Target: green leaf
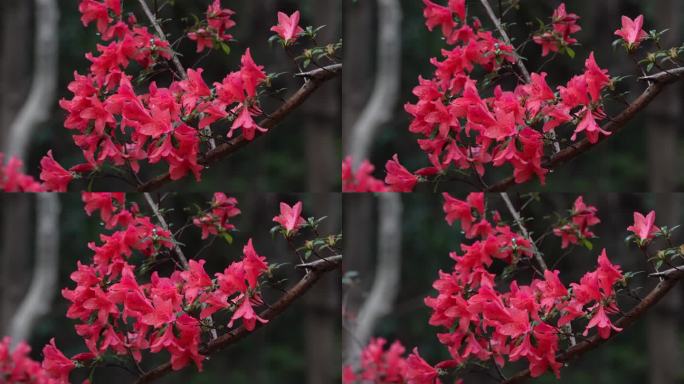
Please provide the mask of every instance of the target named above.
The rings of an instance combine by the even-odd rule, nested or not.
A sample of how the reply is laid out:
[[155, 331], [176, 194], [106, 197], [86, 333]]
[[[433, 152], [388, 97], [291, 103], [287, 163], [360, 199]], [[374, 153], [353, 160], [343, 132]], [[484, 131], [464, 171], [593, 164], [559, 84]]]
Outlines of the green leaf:
[[571, 58], [575, 58], [576, 53], [575, 52], [572, 48], [568, 47], [566, 47], [566, 51], [567, 55]]
[[582, 238], [582, 245], [589, 250], [593, 250], [593, 245], [588, 239], [584, 238]]
[[221, 234], [223, 238], [227, 243], [232, 245], [233, 241], [233, 238], [229, 233], [225, 232]]

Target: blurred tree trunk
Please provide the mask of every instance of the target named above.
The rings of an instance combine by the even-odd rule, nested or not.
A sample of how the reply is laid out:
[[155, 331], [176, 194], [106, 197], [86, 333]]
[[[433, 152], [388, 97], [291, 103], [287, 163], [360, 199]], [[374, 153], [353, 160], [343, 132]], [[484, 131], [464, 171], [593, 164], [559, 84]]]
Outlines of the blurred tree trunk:
[[[339, 146], [339, 139], [341, 130], [340, 121], [340, 85], [339, 80], [334, 80], [319, 90], [314, 98], [308, 101], [305, 108], [306, 152], [307, 160], [308, 192], [329, 192], [334, 190], [340, 179], [340, 161], [338, 155], [340, 151]], [[341, 28], [341, 0], [318, 0], [313, 3], [313, 15], [316, 25], [325, 25], [326, 27], [320, 31], [317, 41], [321, 44], [332, 43], [339, 39]]]
[[[30, 56], [32, 43], [31, 18], [31, 1], [7, 1], [0, 4], [2, 23], [0, 41], [0, 129], [0, 148], [4, 147], [8, 134], [8, 129], [15, 118], [24, 100], [30, 84], [28, 76], [31, 67]], [[0, 332], [6, 333], [15, 310], [22, 298], [27, 286], [28, 263], [30, 252], [28, 231], [30, 227], [30, 203], [28, 196], [16, 195], [5, 195], [0, 201], [2, 205], [2, 226], [0, 227], [2, 242], [0, 258]]]
[[31, 236], [29, 232], [31, 224], [30, 215], [31, 206], [29, 194], [3, 194], [1, 201], [3, 207], [2, 214], [1, 258], [0, 277], [0, 334], [4, 335], [9, 333], [10, 322], [15, 312], [27, 290], [29, 278], [29, 264], [31, 253], [30, 240]]
[[[647, 125], [650, 187], [650, 191], [663, 193], [656, 200], [656, 208], [659, 224], [671, 227], [681, 222], [679, 196], [672, 194], [677, 188], [680, 177], [680, 158], [677, 147], [679, 143], [678, 130], [681, 126], [681, 86], [672, 86], [664, 91], [659, 97], [659, 101], [650, 105]], [[681, 383], [682, 368], [681, 364], [682, 354], [679, 321], [681, 315], [682, 297], [682, 289], [674, 289], [650, 312], [647, 321], [647, 330], [650, 384], [670, 384]], [[669, 28], [663, 39], [664, 46], [675, 46], [680, 43], [681, 35], [680, 20], [682, 0], [656, 0], [654, 5], [656, 9], [653, 28], [660, 30]]]
[[[361, 1], [343, 0], [345, 57], [345, 67], [342, 79], [342, 126], [343, 154], [347, 155], [351, 132], [369, 96], [372, 86], [374, 40], [369, 38], [374, 33], [373, 20], [375, 20], [374, 1]], [[372, 276], [372, 234], [374, 230], [374, 216], [375, 206], [373, 196], [369, 194], [348, 194], [343, 196], [344, 243], [345, 255], [343, 271], [356, 271], [362, 276]], [[371, 287], [364, 284], [360, 287], [345, 287], [343, 322], [351, 315], [348, 310], [358, 308], [362, 299], [360, 293]], [[343, 351], [347, 351], [351, 346], [347, 345], [354, 340], [345, 326], [343, 330]], [[365, 278], [361, 281], [366, 282]]]
[[359, 116], [369, 96], [372, 85], [373, 45], [375, 40], [368, 37], [373, 36], [374, 29], [373, 25], [374, 15], [374, 1], [361, 1], [343, 0], [344, 24], [344, 41], [345, 47], [344, 74], [342, 78], [342, 124], [343, 154], [351, 153], [348, 149], [350, 133]]
[[[314, 212], [317, 217], [328, 215], [322, 230], [330, 233], [341, 230], [338, 224], [341, 217], [341, 195], [329, 193], [334, 190], [340, 179], [340, 160], [335, 155], [339, 153], [340, 119], [340, 98], [339, 81], [334, 81], [318, 91], [317, 95], [308, 102], [305, 108], [306, 153], [308, 182], [307, 191], [314, 192]], [[333, 383], [338, 377], [341, 364], [339, 342], [340, 319], [339, 312], [340, 275], [330, 274], [322, 279], [314, 290], [310, 291], [306, 296], [306, 311], [304, 320], [307, 363], [307, 382], [314, 384]], [[316, 25], [325, 25], [318, 37], [319, 44], [335, 42], [339, 38], [341, 29], [341, 0], [318, 0], [312, 3], [313, 17]]]
[[[307, 383], [317, 384], [332, 383], [339, 379], [341, 361], [339, 336], [341, 327], [340, 318], [340, 289], [341, 275], [336, 272], [325, 276], [317, 283], [316, 288], [309, 291], [305, 297], [306, 311], [304, 321], [307, 369]], [[316, 217], [328, 216], [321, 226], [321, 233], [335, 233], [341, 231], [340, 222], [342, 211], [341, 194], [313, 194], [313, 210]]]

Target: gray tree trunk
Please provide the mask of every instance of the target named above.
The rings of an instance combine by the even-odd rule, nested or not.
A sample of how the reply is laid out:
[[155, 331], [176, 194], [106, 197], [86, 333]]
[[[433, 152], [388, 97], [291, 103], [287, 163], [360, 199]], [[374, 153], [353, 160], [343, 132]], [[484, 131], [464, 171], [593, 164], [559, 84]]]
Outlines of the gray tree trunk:
[[[679, 136], [682, 114], [682, 86], [673, 86], [665, 90], [659, 97], [659, 101], [650, 105], [647, 126], [649, 163], [650, 191], [661, 192], [656, 201], [659, 225], [673, 226], [681, 223], [680, 197], [671, 193], [677, 189], [681, 174], [680, 168], [681, 158], [678, 152]], [[682, 373], [682, 348], [679, 322], [683, 302], [681, 289], [673, 289], [649, 314], [647, 320], [647, 330], [649, 369], [649, 380], [651, 384], [670, 384], [681, 383]], [[655, 25], [649, 28], [660, 30], [671, 28], [664, 37], [663, 46], [675, 46], [681, 43], [680, 19], [682, 2], [678, 0], [656, 0], [654, 5], [657, 10], [654, 14]]]

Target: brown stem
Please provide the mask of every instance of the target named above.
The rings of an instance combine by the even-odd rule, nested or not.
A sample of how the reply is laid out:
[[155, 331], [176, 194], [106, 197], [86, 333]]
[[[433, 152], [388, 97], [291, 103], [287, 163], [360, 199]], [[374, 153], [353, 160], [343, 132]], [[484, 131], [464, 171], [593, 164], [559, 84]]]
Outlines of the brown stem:
[[[275, 111], [269, 116], [260, 121], [258, 125], [270, 131], [264, 133], [257, 132], [255, 139], [264, 136], [269, 132], [307, 99], [314, 92], [324, 83], [340, 74], [342, 70], [342, 64], [335, 64], [303, 74], [298, 75], [309, 80], [291, 96]], [[209, 151], [199, 160], [199, 164], [206, 166], [214, 163], [230, 155], [251, 142], [242, 136], [230, 140], [226, 143], [219, 145], [214, 149]], [[167, 172], [148, 181], [138, 187], [138, 192], [143, 192], [155, 190], [171, 181], [169, 173]]]
[[[614, 325], [624, 329], [633, 323], [649, 309], [659, 302], [677, 283], [684, 275], [684, 270], [674, 268], [666, 272], [661, 272], [664, 279], [654, 288], [634, 307], [622, 317], [615, 321]], [[595, 335], [578, 343], [561, 354], [557, 358], [558, 362], [565, 363], [580, 356], [585, 353], [601, 345], [614, 337], [618, 333], [612, 332], [608, 338], [602, 339], [599, 335]], [[511, 384], [523, 382], [530, 377], [530, 371], [527, 369], [519, 372], [502, 382], [502, 384]]]
[[[138, 0], [138, 1], [147, 17], [153, 26], [159, 37], [163, 41], [168, 43], [166, 36], [157, 21], [155, 16], [150, 9], [147, 4], [145, 0]], [[180, 62], [175, 52], [176, 51], [172, 51], [172, 61], [180, 75], [183, 79], [187, 79], [187, 74], [184, 68]]]
[[[489, 0], [481, 0], [481, 2], [491, 20], [495, 25], [497, 29], [501, 35], [505, 43], [513, 47], [513, 44], [501, 23], [501, 20], [497, 17], [488, 1]], [[529, 83], [531, 82], [531, 77], [529, 73], [522, 60], [522, 58], [516, 55], [516, 63], [520, 70], [526, 82]], [[560, 145], [556, 139], [555, 132], [551, 131], [549, 136], [553, 142], [553, 146], [556, 153], [560, 151]]]
[[[138, 0], [144, 12], [162, 41], [166, 42], [171, 48], [171, 45], [168, 41], [161, 27], [156, 20], [156, 16], [152, 13], [150, 9], [147, 5], [145, 0]], [[172, 61], [176, 68], [179, 73], [179, 76], [183, 79], [187, 79], [187, 74], [184, 68], [179, 60], [177, 55], [175, 51], [171, 50], [172, 54]], [[209, 140], [210, 148], [213, 149], [217, 146], [214, 138], [210, 136], [212, 136], [211, 129], [207, 128], [210, 138]]]
[[545, 262], [541, 253], [538, 249], [533, 239], [528, 231], [525, 226], [520, 214], [516, 209], [513, 204], [506, 192], [501, 192], [500, 195], [504, 201], [509, 211], [520, 230], [525, 238], [530, 241], [534, 257], [542, 269], [542, 273], [548, 269], [547, 265]]
[[[312, 287], [325, 273], [336, 269], [340, 267], [342, 262], [342, 255], [327, 258], [327, 262], [321, 262], [300, 280], [281, 297], [277, 302], [273, 304], [259, 315], [263, 319], [270, 321], [275, 318]], [[232, 331], [227, 333], [208, 343], [206, 347], [201, 349], [201, 353], [205, 355], [210, 355], [231, 345], [242, 339], [252, 332], [242, 326]], [[167, 362], [152, 369], [144, 374], [137, 380], [136, 384], [148, 383], [167, 375], [171, 370], [171, 363]], [[254, 330], [262, 328], [264, 324], [257, 322]]]
[[163, 229], [169, 232], [175, 251], [184, 269], [187, 270], [189, 266], [187, 259], [182, 251], [171, 230], [165, 219], [161, 213], [158, 206], [154, 201], [150, 193], [144, 193], [144, 197], [148, 205], [149, 205], [160, 224]]
[[[682, 67], [655, 74], [642, 79], [654, 81], [647, 87], [645, 91], [617, 116], [605, 125], [603, 129], [612, 133], [610, 136], [600, 136], [597, 143], [591, 144], [587, 138], [581, 140], [563, 149], [554, 155], [547, 161], [542, 164], [543, 167], [550, 170], [557, 168], [578, 156], [623, 129], [628, 122], [640, 111], [646, 107], [666, 86], [682, 78], [684, 74], [684, 67]], [[498, 192], [506, 190], [515, 184], [514, 177], [510, 176], [490, 186], [487, 191], [494, 192]]]

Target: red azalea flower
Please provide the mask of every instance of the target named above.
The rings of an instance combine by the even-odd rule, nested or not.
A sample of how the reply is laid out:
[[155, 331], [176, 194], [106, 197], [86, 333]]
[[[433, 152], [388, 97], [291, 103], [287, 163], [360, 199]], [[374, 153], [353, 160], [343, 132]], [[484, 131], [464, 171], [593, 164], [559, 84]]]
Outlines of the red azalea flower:
[[300, 11], [296, 11], [290, 16], [282, 12], [278, 12], [278, 24], [272, 27], [270, 31], [276, 32], [284, 41], [286, 45], [287, 45], [293, 42], [297, 39], [298, 35], [304, 31], [299, 25], [300, 19]]
[[411, 192], [418, 181], [418, 177], [410, 172], [399, 163], [398, 155], [396, 153], [392, 159], [387, 162], [385, 167], [387, 172], [387, 175], [384, 182], [389, 185], [392, 191], [397, 192]]
[[66, 192], [68, 185], [73, 179], [72, 173], [66, 170], [58, 163], [54, 159], [51, 150], [42, 158], [40, 162], [41, 169], [40, 178], [45, 184], [46, 189], [59, 192]]
[[412, 384], [434, 384], [439, 382], [438, 377], [439, 375], [436, 369], [427, 363], [419, 354], [417, 348], [414, 348], [413, 351], [406, 360], [406, 377], [408, 382]]
[[264, 323], [268, 323], [268, 321], [258, 316], [255, 311], [254, 311], [249, 297], [244, 296], [241, 304], [235, 312], [231, 318], [228, 327], [232, 327], [235, 320], [242, 319], [245, 328], [250, 331], [254, 330], [257, 321]]
[[643, 25], [643, 15], [639, 15], [633, 20], [626, 16], [622, 16], [621, 20], [622, 24], [621, 29], [616, 30], [614, 34], [621, 37], [630, 50], [638, 47], [641, 42], [647, 37], [647, 33], [642, 29]]
[[252, 240], [251, 237], [243, 248], [243, 254], [244, 256], [242, 264], [245, 272], [245, 277], [250, 287], [255, 288], [257, 287], [258, 278], [269, 268], [265, 261], [267, 259], [263, 256], [258, 255], [252, 244]]
[[656, 215], [655, 211], [651, 211], [644, 217], [641, 213], [637, 212], [633, 212], [634, 224], [628, 227], [627, 230], [632, 231], [636, 237], [642, 241], [651, 240], [660, 229], [654, 225]]
[[368, 160], [363, 160], [355, 173], [353, 172], [352, 165], [352, 160], [350, 156], [348, 156], [343, 160], [342, 167], [342, 188], [343, 192], [387, 192], [387, 187], [383, 181], [371, 176], [375, 168]]
[[285, 229], [287, 233], [295, 233], [301, 226], [305, 224], [305, 220], [301, 215], [303, 207], [302, 208], [302, 203], [303, 202], [299, 201], [291, 207], [287, 204], [283, 202], [280, 203], [280, 215], [273, 218], [273, 221], [278, 223]]
[[42, 367], [51, 377], [59, 380], [59, 382], [68, 383], [69, 381], [69, 373], [76, 367], [73, 361], [68, 358], [56, 347], [54, 338], [52, 338], [49, 344], [44, 347], [43, 350], [44, 359], [42, 363]]

